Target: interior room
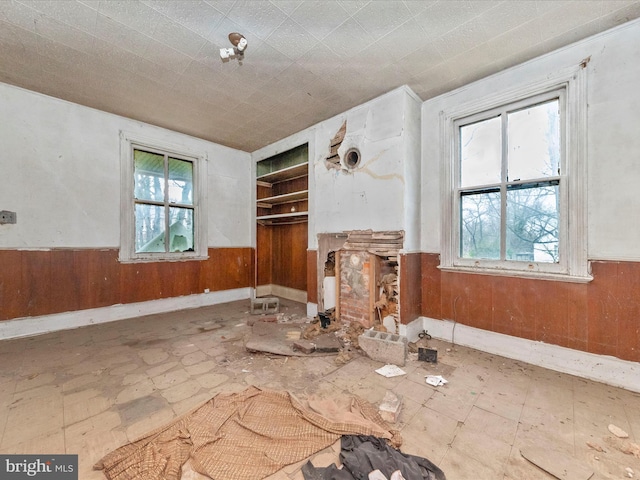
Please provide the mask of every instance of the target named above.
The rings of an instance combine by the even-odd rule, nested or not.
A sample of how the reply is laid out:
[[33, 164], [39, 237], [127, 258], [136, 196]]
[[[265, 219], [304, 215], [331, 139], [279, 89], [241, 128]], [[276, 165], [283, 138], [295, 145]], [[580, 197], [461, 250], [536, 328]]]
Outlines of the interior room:
[[[640, 473], [640, 202], [636, 196], [640, 166], [640, 2], [631, 0], [546, 1], [424, 0], [0, 0], [0, 433], [0, 456], [15, 473], [35, 461], [68, 461], [68, 478], [301, 479], [330, 478], [330, 468], [349, 469], [347, 448], [356, 436], [375, 437], [401, 451], [405, 462], [424, 461], [419, 478], [586, 479], [632, 478]], [[246, 412], [256, 408], [259, 425], [197, 437], [208, 407]], [[277, 442], [293, 414], [323, 430], [315, 435], [304, 429]], [[407, 478], [406, 463], [393, 477], [371, 464], [368, 478]], [[264, 442], [237, 436], [253, 429]], [[279, 413], [264, 400], [298, 413]]]

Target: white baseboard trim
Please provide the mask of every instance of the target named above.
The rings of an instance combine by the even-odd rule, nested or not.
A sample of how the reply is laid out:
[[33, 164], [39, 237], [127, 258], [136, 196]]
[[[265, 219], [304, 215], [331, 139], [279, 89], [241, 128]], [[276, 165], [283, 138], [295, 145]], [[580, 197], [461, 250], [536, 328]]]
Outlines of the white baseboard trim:
[[269, 296], [269, 295], [291, 300], [300, 303], [307, 303], [307, 292], [303, 290], [299, 290], [274, 284], [268, 284], [266, 285], [261, 285], [256, 287], [256, 296]]
[[419, 334], [424, 330], [422, 317], [420, 317], [407, 324], [401, 324], [398, 326], [399, 334], [406, 337], [410, 342], [416, 342], [419, 338]]
[[451, 342], [453, 340], [455, 344], [465, 346], [486, 352], [525, 362], [556, 371], [574, 375], [640, 393], [640, 363], [622, 360], [612, 356], [598, 355], [568, 348], [488, 331], [445, 320], [439, 320], [421, 316], [423, 328], [433, 337]]
[[201, 307], [250, 298], [251, 288], [243, 288], [177, 297], [127, 304], [121, 304], [105, 307], [34, 317], [27, 317], [0, 322], [0, 340], [38, 335], [60, 330], [64, 330], [141, 316]]

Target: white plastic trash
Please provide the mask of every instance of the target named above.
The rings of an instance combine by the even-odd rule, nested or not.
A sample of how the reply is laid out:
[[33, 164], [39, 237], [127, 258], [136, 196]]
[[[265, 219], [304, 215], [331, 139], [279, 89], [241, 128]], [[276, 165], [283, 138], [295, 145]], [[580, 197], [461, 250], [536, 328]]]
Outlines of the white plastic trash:
[[445, 384], [449, 382], [443, 377], [439, 375], [429, 375], [427, 376], [426, 377], [426, 383], [433, 386], [440, 386]]

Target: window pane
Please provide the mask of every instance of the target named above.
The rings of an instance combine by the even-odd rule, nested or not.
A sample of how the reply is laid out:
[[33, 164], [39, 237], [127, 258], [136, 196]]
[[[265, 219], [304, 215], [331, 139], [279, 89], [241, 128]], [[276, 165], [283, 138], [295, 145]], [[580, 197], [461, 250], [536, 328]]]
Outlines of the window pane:
[[490, 119], [460, 127], [461, 183], [462, 187], [494, 184], [501, 181], [501, 122], [500, 117]]
[[189, 205], [193, 205], [193, 166], [192, 162], [173, 158], [169, 158], [169, 202]]
[[461, 250], [460, 254], [462, 258], [500, 259], [500, 192], [490, 192], [488, 193], [478, 193], [463, 195], [461, 199]]
[[559, 100], [549, 102], [508, 114], [508, 180], [513, 181], [540, 178], [559, 175], [560, 144], [559, 107]]
[[134, 150], [134, 159], [135, 169], [134, 173], [135, 185], [135, 190], [134, 194], [136, 199], [162, 202], [164, 199], [164, 156], [139, 150]]
[[165, 226], [164, 215], [164, 208], [160, 206], [141, 204], [136, 204], [135, 209], [135, 252], [165, 252], [164, 237]]
[[506, 258], [509, 260], [559, 263], [559, 185], [550, 185], [548, 186], [536, 186], [520, 188], [509, 188], [507, 195], [507, 215]]
[[185, 208], [176, 208], [172, 207], [170, 210], [170, 243], [169, 248], [170, 252], [176, 252], [193, 251], [194, 226], [193, 219], [193, 210]]

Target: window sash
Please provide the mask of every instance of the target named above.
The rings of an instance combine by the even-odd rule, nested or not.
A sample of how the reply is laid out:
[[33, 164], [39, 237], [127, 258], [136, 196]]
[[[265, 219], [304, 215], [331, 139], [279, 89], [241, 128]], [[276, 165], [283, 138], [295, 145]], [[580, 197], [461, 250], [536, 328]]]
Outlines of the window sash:
[[[206, 155], [194, 152], [185, 147], [168, 144], [160, 140], [149, 138], [126, 132], [121, 132], [121, 240], [119, 260], [123, 262], [142, 262], [183, 260], [208, 258], [206, 218]], [[141, 194], [137, 191], [136, 180], [135, 150], [151, 153], [162, 157], [162, 175], [160, 171], [160, 165], [149, 165], [149, 173], [157, 175], [162, 183], [162, 196]], [[162, 211], [162, 224], [155, 234], [156, 243], [147, 247], [152, 251], [140, 251], [142, 245], [138, 239], [136, 229], [136, 211], [142, 208], [159, 207]], [[190, 173], [188, 168], [183, 172], [170, 172], [169, 162], [178, 167], [182, 161], [190, 163]], [[180, 185], [176, 191], [171, 185], [172, 181], [189, 183], [190, 192], [182, 192]]]
[[[456, 232], [454, 236], [456, 255], [454, 260], [456, 265], [476, 266], [482, 263], [493, 266], [500, 265], [515, 269], [522, 269], [524, 263], [530, 271], [538, 261], [532, 260], [507, 259], [508, 237], [508, 215], [507, 208], [508, 191], [517, 188], [526, 188], [535, 185], [558, 186], [563, 183], [561, 175], [546, 177], [538, 179], [508, 180], [509, 140], [507, 118], [510, 113], [524, 110], [558, 99], [560, 115], [560, 172], [564, 171], [565, 153], [565, 107], [566, 103], [564, 89], [555, 89], [550, 91], [503, 105], [469, 116], [460, 118], [454, 121], [455, 163], [455, 192]], [[461, 130], [463, 128], [490, 119], [499, 119], [500, 125], [500, 182], [495, 184], [461, 186], [463, 169], [462, 161]], [[500, 207], [498, 216], [499, 227], [497, 255], [487, 258], [464, 255], [464, 237], [463, 198], [472, 195], [486, 195], [493, 192], [498, 193]], [[566, 261], [564, 257], [566, 238], [566, 229], [563, 224], [564, 216], [563, 211], [567, 205], [561, 201], [557, 213], [561, 220], [559, 226], [559, 236], [558, 261], [551, 264], [547, 262], [543, 269], [566, 270]], [[559, 194], [562, 199], [564, 189], [560, 188]]]
[[[465, 91], [469, 100], [440, 112], [440, 144], [443, 161], [441, 171], [441, 239], [440, 270], [527, 277], [576, 282], [589, 282], [591, 278], [587, 256], [586, 165], [586, 95], [586, 70], [580, 66], [559, 70], [552, 74], [486, 96], [474, 98]], [[563, 157], [560, 174], [551, 178], [535, 179], [542, 181], [559, 181], [560, 223], [560, 263], [467, 259], [460, 256], [460, 185], [458, 130], [460, 125], [488, 118], [502, 111], [512, 111], [560, 95], [561, 100], [562, 142], [561, 146]], [[489, 188], [495, 184], [473, 185], [472, 189]]]
[[[193, 196], [193, 161], [186, 158], [179, 158], [166, 152], [158, 151], [151, 152], [147, 149], [141, 149], [132, 145], [135, 164], [134, 169], [134, 180], [136, 184], [134, 192], [134, 209], [136, 238], [134, 250], [136, 254], [174, 253], [178, 251], [177, 242], [173, 242], [175, 237], [185, 238], [181, 247], [186, 247], [183, 251], [194, 251], [193, 220], [195, 216], [195, 209], [193, 202], [185, 203], [175, 201], [175, 192], [172, 192], [171, 182], [178, 180], [176, 172], [172, 171], [171, 165], [178, 165], [178, 161], [188, 165], [186, 172], [191, 172], [184, 177], [186, 189], [187, 182]], [[139, 232], [154, 220], [146, 217], [154, 211], [158, 212], [151, 217], [159, 217], [161, 226], [160, 230], [155, 229], [150, 231], [151, 238], [145, 238], [144, 232]], [[150, 154], [155, 156], [157, 160], [162, 160], [162, 168], [144, 170], [144, 154]], [[177, 222], [174, 212], [185, 212], [191, 228]], [[149, 181], [148, 190], [141, 187], [140, 183], [144, 178], [143, 171], [155, 180]], [[162, 251], [158, 250], [161, 243], [159, 239], [162, 235], [164, 247]], [[142, 158], [139, 169], [137, 164], [139, 155]], [[155, 189], [156, 184], [160, 187], [158, 192], [154, 195]], [[139, 236], [143, 236], [146, 241], [140, 242]], [[174, 235], [174, 230], [182, 230]], [[159, 208], [144, 208], [146, 206]]]

